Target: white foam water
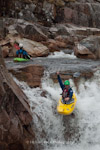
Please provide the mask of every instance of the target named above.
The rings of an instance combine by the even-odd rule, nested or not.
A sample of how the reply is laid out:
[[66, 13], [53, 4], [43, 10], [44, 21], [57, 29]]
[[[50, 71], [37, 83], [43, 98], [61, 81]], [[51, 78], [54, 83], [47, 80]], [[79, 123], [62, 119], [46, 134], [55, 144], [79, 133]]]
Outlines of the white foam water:
[[52, 54], [47, 57], [50, 58], [66, 58], [73, 59], [77, 59], [77, 57], [73, 54], [75, 53], [70, 54], [66, 54], [62, 51], [58, 52], [50, 53]]
[[[94, 76], [95, 77], [87, 81], [81, 80], [79, 84], [79, 92], [78, 94], [76, 90], [74, 84], [72, 80], [70, 80], [71, 84], [72, 85], [77, 97], [77, 102], [76, 107], [74, 112], [76, 117], [72, 118], [74, 119], [68, 118], [68, 116], [63, 117], [63, 115], [58, 114], [56, 110], [57, 103], [60, 97], [61, 90], [58, 84], [54, 84], [52, 80], [51, 79], [50, 80], [48, 75], [44, 78], [42, 84], [42, 88], [30, 88], [24, 83], [16, 81], [21, 87], [29, 99], [30, 106], [33, 113], [33, 121], [35, 125], [36, 134], [37, 140], [38, 138], [37, 144], [39, 142], [43, 145], [45, 150], [61, 150], [59, 149], [66, 150], [95, 150], [93, 149], [99, 150], [100, 148], [100, 96], [100, 71], [97, 71]], [[70, 119], [71, 127], [72, 129], [77, 128], [78, 128], [78, 132], [72, 135], [74, 136], [67, 141], [64, 135], [66, 131], [66, 130], [70, 130], [70, 126], [69, 124], [69, 129], [66, 129], [66, 122], [63, 121], [65, 117], [67, 118], [65, 119]], [[45, 91], [45, 97], [41, 96], [42, 91]], [[76, 134], [79, 135], [79, 141], [78, 139], [76, 143]], [[76, 119], [76, 124], [75, 122]], [[41, 138], [42, 135], [42, 140]]]

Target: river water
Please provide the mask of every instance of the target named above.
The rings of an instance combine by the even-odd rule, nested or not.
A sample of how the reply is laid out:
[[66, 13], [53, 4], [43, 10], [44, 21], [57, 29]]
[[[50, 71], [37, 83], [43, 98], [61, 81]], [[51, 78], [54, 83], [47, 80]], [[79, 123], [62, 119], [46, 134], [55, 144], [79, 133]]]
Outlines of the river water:
[[[50, 75], [48, 71], [46, 71], [42, 80], [42, 84], [41, 88], [30, 88], [26, 83], [17, 81], [15, 78], [15, 80], [23, 90], [29, 99], [29, 104], [30, 104], [33, 115], [33, 129], [35, 132], [36, 136], [36, 140], [31, 142], [36, 145], [44, 145], [42, 146], [44, 147], [40, 149], [49, 150], [61, 150], [59, 149], [66, 150], [93, 150], [99, 150], [100, 148], [100, 70], [98, 69], [99, 70], [95, 73], [93, 78], [89, 80], [85, 81], [85, 79], [81, 79], [78, 86], [79, 87], [79, 91], [77, 92], [74, 84], [72, 80], [70, 78], [70, 82], [74, 92], [76, 93], [77, 98], [77, 102], [76, 107], [74, 111], [74, 114], [70, 116], [65, 116], [58, 114], [56, 109], [58, 100], [59, 100], [61, 92], [61, 90], [58, 83], [57, 84], [52, 81], [49, 76]], [[45, 97], [41, 96], [41, 95], [44, 90], [45, 92]], [[70, 59], [76, 59], [75, 57], [70, 56]], [[54, 57], [58, 57], [58, 53], [57, 55]]]

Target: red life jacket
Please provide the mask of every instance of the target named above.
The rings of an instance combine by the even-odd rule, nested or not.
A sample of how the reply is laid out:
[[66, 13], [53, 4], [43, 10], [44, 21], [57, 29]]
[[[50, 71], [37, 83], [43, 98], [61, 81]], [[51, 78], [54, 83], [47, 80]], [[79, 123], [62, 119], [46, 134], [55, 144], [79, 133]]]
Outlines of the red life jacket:
[[63, 92], [62, 93], [62, 97], [64, 98], [69, 97], [69, 89], [64, 88]]

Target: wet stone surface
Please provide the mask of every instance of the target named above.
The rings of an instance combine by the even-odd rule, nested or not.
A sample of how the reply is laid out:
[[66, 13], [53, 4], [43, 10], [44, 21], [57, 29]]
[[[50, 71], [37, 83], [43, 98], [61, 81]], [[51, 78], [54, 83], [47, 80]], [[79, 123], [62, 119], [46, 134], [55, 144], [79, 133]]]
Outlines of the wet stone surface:
[[45, 70], [49, 72], [50, 74], [55, 73], [58, 71], [63, 72], [61, 71], [66, 71], [66, 73], [69, 72], [75, 73], [76, 72], [88, 72], [95, 71], [100, 65], [100, 60], [95, 61], [93, 60], [77, 59], [79, 58], [74, 59], [62, 58], [51, 58], [43, 57], [39, 57], [37, 58], [33, 58], [33, 60], [31, 60], [28, 62], [16, 63], [18, 62], [14, 63], [12, 58], [5, 59], [6, 67], [7, 65], [8, 70], [11, 69], [21, 68], [27, 66], [31, 64], [41, 65], [44, 66]]
[[38, 65], [43, 66], [45, 72], [47, 72], [52, 80], [56, 83], [58, 82], [57, 77], [56, 71], [57, 72], [59, 71], [63, 82], [68, 79], [72, 79], [74, 82], [77, 89], [78, 91], [78, 85], [80, 81], [81, 78], [85, 78], [83, 79], [87, 80], [93, 77], [94, 72], [100, 69], [100, 60], [96, 61], [92, 60], [81, 59], [77, 58], [73, 59], [65, 58], [55, 58], [41, 57], [37, 57], [39, 58], [34, 58], [28, 62], [19, 63], [15, 63], [14, 64], [13, 59], [5, 59], [6, 65], [9, 71], [12, 70], [16, 71], [17, 70], [21, 69], [30, 65]]

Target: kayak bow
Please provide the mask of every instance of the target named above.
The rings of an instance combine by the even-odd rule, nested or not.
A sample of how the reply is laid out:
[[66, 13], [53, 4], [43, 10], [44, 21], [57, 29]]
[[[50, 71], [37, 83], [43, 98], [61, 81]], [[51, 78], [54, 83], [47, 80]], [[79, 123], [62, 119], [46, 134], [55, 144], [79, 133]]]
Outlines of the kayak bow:
[[69, 115], [74, 111], [77, 99], [75, 94], [74, 92], [72, 97], [73, 101], [66, 104], [63, 104], [62, 101], [62, 97], [60, 98], [57, 106], [57, 111], [59, 114], [68, 115]]

